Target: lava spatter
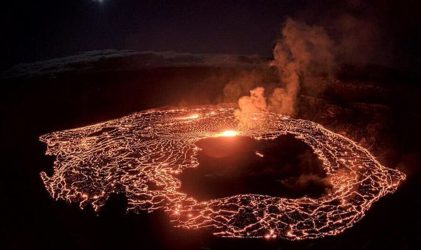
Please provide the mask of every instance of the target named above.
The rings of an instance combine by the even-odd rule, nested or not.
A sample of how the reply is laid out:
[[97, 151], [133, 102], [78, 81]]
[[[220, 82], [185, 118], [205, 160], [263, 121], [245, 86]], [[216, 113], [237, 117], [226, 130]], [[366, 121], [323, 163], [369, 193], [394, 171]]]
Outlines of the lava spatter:
[[[205, 228], [217, 236], [244, 238], [282, 238], [291, 240], [312, 239], [340, 233], [361, 219], [374, 202], [384, 195], [394, 192], [406, 176], [401, 172], [382, 166], [367, 150], [345, 137], [330, 131], [318, 124], [307, 120], [294, 119], [273, 113], [266, 113], [264, 123], [251, 129], [241, 129], [234, 115], [234, 107], [225, 105], [190, 108], [158, 109], [136, 113], [117, 119], [81, 128], [50, 133], [39, 138], [48, 145], [46, 154], [56, 156], [53, 175], [49, 176], [43, 171], [41, 177], [47, 190], [53, 198], [79, 203], [81, 208], [90, 203], [97, 212], [103, 206], [111, 193], [124, 193], [128, 201], [128, 210], [137, 212], [161, 209], [169, 214], [174, 226], [189, 229]], [[293, 199], [254, 194], [242, 194], [204, 201], [199, 201], [180, 191], [181, 181], [176, 177], [186, 169], [198, 167], [197, 157], [199, 149], [195, 144], [198, 140], [216, 136], [248, 136], [255, 139], [273, 139], [284, 134], [291, 134], [309, 145], [322, 162], [322, 166], [332, 187], [331, 191], [319, 198], [304, 197]]]

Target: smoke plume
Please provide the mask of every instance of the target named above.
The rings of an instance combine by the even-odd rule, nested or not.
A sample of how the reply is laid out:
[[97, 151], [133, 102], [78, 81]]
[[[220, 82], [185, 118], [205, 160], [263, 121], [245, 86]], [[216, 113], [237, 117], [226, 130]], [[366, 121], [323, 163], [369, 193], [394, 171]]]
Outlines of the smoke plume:
[[258, 84], [261, 84], [264, 80], [262, 74], [254, 70], [250, 70], [252, 71], [247, 71], [241, 72], [239, 76], [232, 79], [226, 84], [223, 90], [223, 98], [224, 102], [234, 102], [238, 101], [240, 97], [247, 93], [252, 89], [256, 88]]
[[258, 87], [250, 91], [250, 96], [245, 96], [241, 97], [238, 101], [239, 108], [235, 112], [235, 116], [240, 122], [240, 126], [244, 127], [249, 128], [260, 125], [265, 119], [258, 119], [256, 120], [252, 118], [257, 114], [262, 114], [266, 113], [268, 109], [265, 96], [264, 95], [264, 87]]
[[316, 75], [323, 75], [332, 76], [335, 69], [334, 44], [323, 27], [319, 26], [312, 26], [288, 18], [283, 26], [281, 33], [281, 38], [277, 41], [273, 51], [273, 59], [269, 66], [276, 68], [279, 80], [278, 85], [266, 98], [264, 95], [264, 87], [259, 87], [251, 91], [249, 96], [240, 98], [238, 102], [240, 109], [235, 113], [243, 124], [247, 124], [251, 122], [243, 120], [250, 117], [250, 112], [266, 111], [270, 111], [286, 115], [293, 116], [296, 112], [296, 102], [301, 86], [306, 80], [306, 78]]

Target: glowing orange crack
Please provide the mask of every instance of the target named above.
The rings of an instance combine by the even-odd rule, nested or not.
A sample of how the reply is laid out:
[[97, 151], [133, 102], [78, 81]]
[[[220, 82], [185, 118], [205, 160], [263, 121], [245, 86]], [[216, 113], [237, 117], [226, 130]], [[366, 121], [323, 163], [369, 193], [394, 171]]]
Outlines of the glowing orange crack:
[[[227, 128], [236, 128], [238, 124], [233, 114], [235, 108], [227, 106], [204, 106], [193, 110], [181, 109], [149, 110], [95, 125], [43, 135], [39, 138], [48, 145], [46, 154], [60, 156], [55, 160], [54, 173], [51, 177], [42, 171], [41, 176], [47, 190], [53, 198], [79, 203], [81, 207], [91, 204], [97, 212], [104, 205], [110, 194], [124, 192], [128, 201], [128, 210], [137, 212], [145, 210], [150, 212], [159, 209], [168, 212], [175, 226], [190, 229], [206, 228], [219, 237], [254, 237], [271, 239], [279, 237], [291, 240], [297, 240], [322, 237], [341, 233], [362, 218], [371, 205], [381, 197], [396, 190], [401, 181], [405, 179], [405, 175], [399, 171], [383, 167], [368, 151], [347, 138], [332, 132], [311, 121], [301, 120], [270, 113], [261, 127], [256, 127], [250, 130], [223, 130]], [[184, 169], [198, 167], [196, 141], [209, 136], [247, 136], [257, 139], [272, 139], [288, 133], [308, 144], [318, 156], [333, 188], [331, 192], [317, 199], [305, 197], [293, 199], [252, 194], [243, 194], [200, 202], [179, 191], [181, 183], [177, 177]]]
[[239, 132], [235, 130], [227, 130], [223, 131], [214, 135], [214, 137], [234, 137], [239, 135]]

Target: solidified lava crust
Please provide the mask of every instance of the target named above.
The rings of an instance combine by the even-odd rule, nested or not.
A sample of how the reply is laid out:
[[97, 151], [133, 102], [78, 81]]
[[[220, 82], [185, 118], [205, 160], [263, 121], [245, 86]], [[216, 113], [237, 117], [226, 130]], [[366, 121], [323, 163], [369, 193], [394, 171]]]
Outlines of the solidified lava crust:
[[[85, 127], [51, 133], [41, 136], [40, 140], [48, 145], [46, 154], [56, 156], [53, 176], [48, 176], [45, 172], [41, 172], [41, 177], [47, 190], [53, 198], [79, 203], [81, 208], [90, 203], [97, 212], [103, 206], [111, 193], [124, 193], [128, 201], [128, 210], [137, 212], [161, 209], [169, 214], [174, 226], [189, 229], [205, 228], [217, 236], [243, 238], [282, 238], [292, 240], [310, 239], [339, 234], [361, 219], [374, 202], [386, 194], [394, 192], [406, 176], [400, 171], [384, 167], [365, 149], [349, 139], [326, 129], [319, 124], [306, 120], [294, 119], [274, 113], [257, 114], [252, 119], [261, 120], [260, 125], [247, 129], [241, 128], [234, 116], [234, 108], [226, 105], [189, 108], [157, 109], [136, 113], [117, 119]], [[326, 194], [318, 198], [304, 197], [293, 199], [256, 194], [242, 194], [204, 201], [199, 201], [180, 191], [181, 181], [177, 178], [185, 169], [199, 167], [197, 157], [199, 149], [195, 144], [198, 140], [219, 135], [224, 131], [238, 130], [238, 135], [259, 139], [274, 139], [282, 135], [290, 134], [309, 145], [321, 161], [332, 189]]]

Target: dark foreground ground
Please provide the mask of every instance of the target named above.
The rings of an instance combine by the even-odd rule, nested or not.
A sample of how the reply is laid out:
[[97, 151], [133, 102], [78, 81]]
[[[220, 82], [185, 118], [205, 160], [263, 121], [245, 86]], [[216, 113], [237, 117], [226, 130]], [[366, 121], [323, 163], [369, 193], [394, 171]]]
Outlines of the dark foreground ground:
[[[77, 205], [52, 200], [44, 188], [39, 175], [40, 171], [52, 172], [53, 159], [44, 155], [46, 147], [37, 139], [42, 134], [58, 130], [78, 127], [123, 116], [132, 112], [160, 106], [216, 103], [222, 100], [222, 89], [226, 83], [252, 69], [196, 67], [163, 67], [131, 71], [73, 72], [29, 78], [11, 78], [2, 80], [0, 93], [2, 170], [0, 241], [1, 249], [101, 249], [105, 248], [126, 249], [258, 249], [266, 248], [279, 249], [419, 249], [419, 229], [421, 225], [421, 205], [419, 197], [421, 191], [420, 154], [419, 150], [421, 119], [419, 109], [421, 102], [420, 78], [414, 75], [382, 69], [349, 67], [342, 70], [340, 81], [314, 80], [323, 82], [324, 87], [320, 90], [304, 89], [300, 98], [297, 116], [318, 122], [335, 131], [347, 135], [369, 149], [384, 165], [405, 171], [408, 175], [407, 180], [395, 194], [386, 196], [374, 205], [363, 219], [352, 228], [337, 236], [322, 239], [293, 242], [282, 240], [234, 239], [224, 239], [212, 237], [205, 231], [184, 231], [173, 228], [163, 213], [125, 214], [125, 196], [113, 196], [98, 216], [90, 209], [80, 210]], [[215, 185], [215, 180], [205, 179], [197, 195], [206, 198], [233, 194], [244, 191], [220, 189], [213, 192], [209, 185]], [[261, 185], [255, 178], [250, 180], [256, 192], [275, 192]], [[270, 175], [265, 175], [261, 181], [271, 183]], [[189, 182], [183, 188], [189, 191]], [[193, 173], [185, 173], [185, 178]], [[197, 176], [207, 174], [198, 172]]]

